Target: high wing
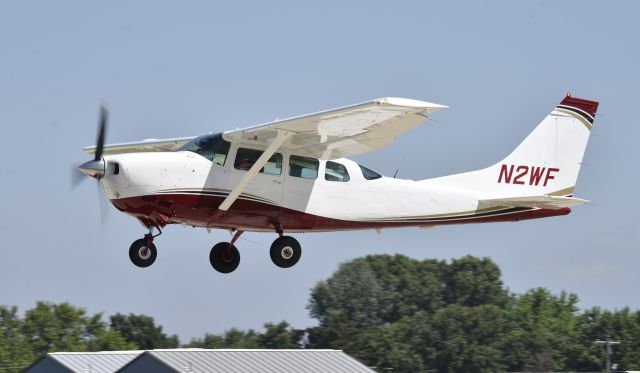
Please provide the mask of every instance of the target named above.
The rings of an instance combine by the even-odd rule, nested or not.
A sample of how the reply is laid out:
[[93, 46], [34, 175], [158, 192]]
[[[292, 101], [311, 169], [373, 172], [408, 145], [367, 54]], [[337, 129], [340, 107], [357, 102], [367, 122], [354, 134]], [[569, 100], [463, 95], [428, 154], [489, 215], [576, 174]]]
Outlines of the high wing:
[[[164, 139], [148, 139], [136, 142], [131, 142], [105, 145], [102, 153], [106, 155], [113, 154], [129, 153], [138, 152], [147, 152], [170, 151], [174, 151], [195, 137], [195, 136], [187, 137]], [[91, 154], [95, 154], [96, 146], [90, 146], [82, 149], [84, 152]]]
[[524, 207], [533, 208], [556, 209], [571, 207], [590, 202], [587, 200], [571, 197], [551, 196], [543, 195], [545, 196], [538, 196], [516, 197], [481, 200], [481, 202], [487, 203], [493, 205], [509, 207]]
[[223, 136], [227, 141], [265, 148], [273, 142], [279, 132], [286, 132], [290, 134], [279, 148], [301, 155], [322, 159], [333, 159], [361, 154], [379, 149], [393, 142], [398, 135], [415, 127], [426, 120], [429, 114], [446, 106], [415, 100], [399, 98], [381, 98], [363, 103], [282, 120], [248, 128], [224, 132]]
[[[361, 154], [379, 149], [393, 142], [398, 135], [415, 127], [426, 120], [429, 114], [446, 106], [415, 100], [399, 98], [382, 98], [362, 103], [277, 121], [252, 127], [224, 132], [223, 137], [228, 141], [241, 144], [266, 148], [276, 139], [278, 132], [287, 132], [289, 136], [279, 148], [301, 155], [322, 159], [333, 159]], [[195, 137], [191, 136], [167, 139], [148, 139], [142, 141], [105, 145], [103, 155], [137, 152], [174, 151]], [[82, 148], [86, 153], [95, 154], [96, 146]]]

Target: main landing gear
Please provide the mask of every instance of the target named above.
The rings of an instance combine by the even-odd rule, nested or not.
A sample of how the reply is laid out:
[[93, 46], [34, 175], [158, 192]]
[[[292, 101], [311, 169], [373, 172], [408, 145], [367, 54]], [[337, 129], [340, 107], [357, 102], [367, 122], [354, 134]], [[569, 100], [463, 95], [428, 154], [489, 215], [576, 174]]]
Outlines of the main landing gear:
[[297, 240], [289, 236], [281, 236], [272, 243], [270, 250], [270, 256], [273, 263], [279, 267], [283, 268], [287, 268], [291, 267], [297, 263], [301, 256], [301, 247]]
[[238, 230], [229, 243], [225, 242], [221, 242], [213, 246], [210, 252], [209, 259], [212, 266], [215, 270], [221, 273], [231, 273], [237, 268], [240, 262], [240, 254], [234, 244], [243, 232], [243, 231]]
[[[237, 230], [230, 242], [221, 242], [213, 246], [210, 252], [209, 259], [210, 263], [215, 270], [221, 273], [230, 273], [237, 269], [240, 262], [240, 254], [235, 245], [235, 243], [244, 231]], [[299, 243], [295, 238], [288, 236], [283, 236], [281, 231], [279, 231], [280, 235], [272, 244], [270, 248], [270, 256], [273, 263], [277, 266], [283, 268], [289, 268], [293, 266], [300, 260], [301, 254], [301, 247]], [[163, 232], [157, 227], [158, 233], [154, 235], [152, 227], [144, 238], [134, 241], [130, 247], [129, 252], [130, 259], [135, 266], [143, 268], [151, 266], [155, 262], [157, 255], [156, 247], [153, 242], [154, 238], [158, 236]]]
[[[237, 231], [230, 242], [222, 242], [217, 244], [211, 249], [209, 257], [212, 267], [217, 271], [223, 273], [231, 273], [237, 268], [240, 262], [240, 254], [234, 244], [244, 231]], [[299, 243], [295, 238], [288, 236], [281, 236], [272, 243], [270, 250], [270, 256], [273, 263], [279, 267], [283, 268], [287, 268], [291, 267], [297, 263], [301, 256], [301, 247]]]

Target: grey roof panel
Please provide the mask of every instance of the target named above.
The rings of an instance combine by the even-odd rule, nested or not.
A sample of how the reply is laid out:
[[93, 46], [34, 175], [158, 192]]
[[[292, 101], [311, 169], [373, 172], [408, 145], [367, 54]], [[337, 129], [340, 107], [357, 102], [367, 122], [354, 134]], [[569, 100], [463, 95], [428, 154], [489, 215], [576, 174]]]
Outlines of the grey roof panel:
[[215, 350], [193, 349], [177, 349], [175, 350], [152, 350], [145, 352], [179, 372], [223, 372], [227, 373], [270, 372], [355, 372], [370, 373], [374, 371], [340, 350]]
[[106, 351], [104, 352], [65, 352], [47, 353], [48, 357], [57, 361], [74, 372], [83, 373], [110, 373], [115, 372], [144, 352], [145, 351]]

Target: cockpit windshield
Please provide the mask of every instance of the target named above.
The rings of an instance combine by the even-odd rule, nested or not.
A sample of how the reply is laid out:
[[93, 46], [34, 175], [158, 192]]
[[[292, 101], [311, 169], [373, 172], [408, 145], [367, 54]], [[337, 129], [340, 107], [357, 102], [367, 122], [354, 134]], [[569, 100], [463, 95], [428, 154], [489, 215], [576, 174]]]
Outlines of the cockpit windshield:
[[185, 144], [176, 151], [189, 151], [200, 155], [219, 165], [224, 166], [225, 161], [230, 147], [230, 143], [223, 139], [221, 133], [216, 134], [209, 134], [200, 136]]

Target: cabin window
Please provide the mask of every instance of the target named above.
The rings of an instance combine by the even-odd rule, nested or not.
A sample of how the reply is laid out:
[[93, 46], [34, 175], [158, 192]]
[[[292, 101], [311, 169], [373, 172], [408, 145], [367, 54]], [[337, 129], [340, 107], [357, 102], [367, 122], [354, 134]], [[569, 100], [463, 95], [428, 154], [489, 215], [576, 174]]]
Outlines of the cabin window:
[[378, 173], [369, 169], [369, 168], [359, 165], [360, 168], [365, 179], [370, 180], [381, 178], [383, 176]]
[[325, 176], [325, 180], [330, 181], [347, 182], [350, 178], [348, 172], [345, 167], [345, 166], [339, 163], [329, 161], [326, 162]]
[[[234, 166], [236, 169], [248, 171], [263, 153], [264, 151], [244, 148], [238, 148]], [[274, 153], [268, 161], [260, 171], [260, 173], [275, 175], [280, 175], [282, 170], [282, 162], [283, 158], [281, 153]]]
[[318, 174], [319, 164], [318, 159], [307, 157], [298, 156], [292, 155], [289, 160], [289, 175], [291, 176], [309, 179], [316, 179]]
[[221, 166], [224, 166], [231, 144], [222, 138], [222, 134], [218, 133], [219, 134], [211, 134], [200, 136], [180, 147], [177, 151], [189, 151], [200, 155]]

